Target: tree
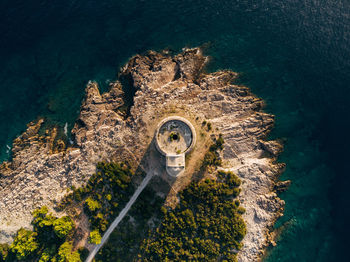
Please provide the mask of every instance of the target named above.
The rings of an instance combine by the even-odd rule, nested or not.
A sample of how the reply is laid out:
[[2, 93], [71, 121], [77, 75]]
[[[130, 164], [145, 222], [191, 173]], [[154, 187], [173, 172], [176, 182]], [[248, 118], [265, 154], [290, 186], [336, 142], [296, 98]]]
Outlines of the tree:
[[51, 258], [50, 252], [48, 250], [44, 250], [40, 257], [39, 262], [49, 262]]
[[21, 228], [17, 233], [17, 235], [10, 247], [11, 251], [15, 254], [17, 259], [19, 260], [23, 260], [35, 254], [33, 253], [38, 249], [39, 245], [37, 241], [36, 242], [37, 233]]
[[72, 252], [72, 242], [64, 242], [60, 247], [58, 251], [58, 262], [79, 262], [81, 261], [79, 252], [76, 251]]
[[85, 202], [87, 207], [88, 207], [89, 211], [93, 212], [94, 211], [97, 209], [101, 208], [101, 204], [97, 201], [93, 199], [90, 197], [88, 197]]
[[0, 261], [6, 261], [6, 259], [8, 255], [9, 250], [10, 248], [8, 244], [0, 244]]
[[50, 226], [52, 226], [53, 223], [55, 219], [51, 214], [48, 214], [48, 208], [45, 206], [44, 206], [39, 209], [34, 210], [33, 212], [33, 216], [34, 218], [32, 222], [33, 225], [38, 228], [42, 228]]
[[89, 242], [95, 244], [100, 244], [101, 242], [102, 237], [101, 236], [98, 230], [94, 230], [90, 232], [90, 235]]
[[74, 223], [70, 217], [66, 216], [54, 220], [53, 225], [55, 234], [60, 238], [64, 238], [70, 233], [71, 233], [74, 227]]

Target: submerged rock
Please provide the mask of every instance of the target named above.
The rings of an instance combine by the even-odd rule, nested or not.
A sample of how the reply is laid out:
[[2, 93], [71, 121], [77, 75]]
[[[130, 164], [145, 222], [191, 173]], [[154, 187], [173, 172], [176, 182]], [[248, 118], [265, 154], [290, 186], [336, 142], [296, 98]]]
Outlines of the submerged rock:
[[[238, 256], [239, 261], [256, 261], [261, 254], [262, 249], [272, 241], [268, 233], [275, 220], [282, 214], [284, 203], [273, 191], [277, 177], [285, 166], [274, 162], [282, 149], [282, 144], [278, 141], [264, 141], [266, 136], [273, 126], [275, 117], [260, 111], [264, 102], [251, 94], [248, 88], [233, 84], [237, 74], [230, 71], [223, 71], [207, 74], [202, 71], [207, 60], [198, 48], [184, 50], [181, 54], [174, 56], [164, 53], [151, 52], [133, 57], [120, 73], [120, 78], [129, 80], [131, 92], [135, 93], [132, 104], [125, 104], [125, 96], [120, 82], [113, 83], [109, 92], [101, 94], [96, 83], [89, 81], [79, 116], [72, 131], [73, 145], [66, 148], [64, 144], [55, 142], [56, 132], [52, 129], [42, 136], [38, 133], [43, 120], [29, 124], [27, 131], [14, 141], [12, 162], [3, 162], [0, 169], [0, 242], [9, 242], [20, 227], [30, 227], [31, 213], [34, 209], [44, 205], [52, 207], [61, 199], [72, 185], [77, 186], [83, 185], [95, 171], [95, 164], [100, 161], [127, 161], [131, 166], [147, 171], [152, 170], [162, 177], [166, 177], [163, 163], [156, 154], [152, 144], [153, 135], [159, 121], [170, 115], [180, 115], [190, 120], [197, 132], [198, 142], [190, 157], [185, 174], [172, 186], [176, 192], [192, 179], [192, 175], [205, 152], [208, 139], [213, 132], [221, 133], [225, 141], [222, 155], [223, 169], [235, 172], [242, 180], [240, 199], [246, 212], [243, 216], [247, 225], [247, 235], [243, 241], [244, 245]], [[214, 131], [205, 130], [202, 124], [205, 120], [213, 126]]]

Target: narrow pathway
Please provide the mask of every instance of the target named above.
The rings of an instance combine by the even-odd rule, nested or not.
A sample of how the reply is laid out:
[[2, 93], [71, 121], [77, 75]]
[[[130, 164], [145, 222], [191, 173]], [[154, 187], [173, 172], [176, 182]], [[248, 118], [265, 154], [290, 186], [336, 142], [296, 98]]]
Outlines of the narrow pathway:
[[113, 231], [118, 225], [127, 213], [131, 207], [137, 199], [140, 194], [147, 185], [153, 176], [153, 174], [152, 173], [148, 173], [131, 198], [127, 204], [117, 217], [109, 227], [103, 236], [100, 244], [96, 245], [89, 255], [85, 262], [91, 262], [96, 254], [108, 239], [110, 235]]

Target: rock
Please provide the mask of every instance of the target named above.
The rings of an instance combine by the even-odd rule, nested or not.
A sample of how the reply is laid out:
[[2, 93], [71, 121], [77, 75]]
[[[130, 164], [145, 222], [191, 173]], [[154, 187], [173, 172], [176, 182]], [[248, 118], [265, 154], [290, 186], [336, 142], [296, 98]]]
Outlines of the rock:
[[259, 141], [262, 148], [271, 154], [272, 156], [277, 157], [283, 150], [283, 146], [281, 142], [279, 141]]
[[[240, 199], [246, 212], [243, 216], [247, 225], [247, 234], [243, 241], [243, 247], [238, 253], [238, 261], [257, 261], [269, 241], [268, 236], [272, 225], [282, 213], [284, 204], [273, 191], [274, 182], [285, 166], [274, 161], [283, 148], [279, 141], [264, 141], [273, 126], [274, 116], [260, 111], [264, 102], [251, 94], [248, 88], [235, 85], [237, 73], [226, 71], [205, 74], [202, 69], [207, 59], [198, 48], [185, 50], [176, 56], [171, 56], [167, 53], [150, 52], [142, 56], [137, 54], [121, 69], [120, 79], [128, 80], [131, 89], [135, 93], [132, 106], [127, 115], [119, 109], [129, 105], [125, 104], [121, 83], [112, 83], [110, 91], [101, 95], [96, 82], [89, 82], [85, 90], [86, 94], [77, 120], [72, 131], [73, 145], [64, 145], [60, 142], [55, 144], [56, 130], [50, 130], [44, 135], [37, 134], [44, 120], [30, 123], [26, 131], [13, 141], [13, 161], [3, 163], [0, 168], [0, 242], [10, 242], [19, 227], [30, 227], [32, 209], [45, 205], [52, 208], [66, 193], [67, 188], [84, 184], [95, 171], [96, 163], [100, 161], [127, 161], [134, 167], [162, 174], [164, 168], [158, 158], [152, 161], [152, 139], [158, 123], [167, 116], [176, 114], [188, 118], [196, 129], [198, 138], [197, 147], [217, 129], [225, 140], [223, 152], [220, 156], [223, 162], [223, 169], [235, 172], [242, 180]], [[190, 172], [191, 161], [201, 161], [195, 150], [189, 160], [188, 172]], [[205, 130], [201, 125], [204, 120], [211, 123], [214, 131]], [[188, 173], [189, 181], [193, 173]]]
[[289, 180], [285, 180], [287, 181], [279, 181], [274, 185], [274, 189], [277, 193], [281, 193], [287, 190], [291, 183], [291, 181]]

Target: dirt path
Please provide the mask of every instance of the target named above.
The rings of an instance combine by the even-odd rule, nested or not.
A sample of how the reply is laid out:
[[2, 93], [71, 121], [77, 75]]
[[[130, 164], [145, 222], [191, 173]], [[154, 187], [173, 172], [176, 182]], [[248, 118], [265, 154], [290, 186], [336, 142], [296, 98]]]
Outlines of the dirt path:
[[129, 210], [143, 190], [147, 185], [153, 176], [155, 174], [151, 173], [148, 173], [129, 201], [122, 211], [120, 213], [118, 216], [109, 227], [102, 237], [101, 243], [97, 245], [93, 248], [85, 262], [91, 262], [96, 254], [105, 243], [108, 239], [110, 235], [117, 226], [128, 212]]

